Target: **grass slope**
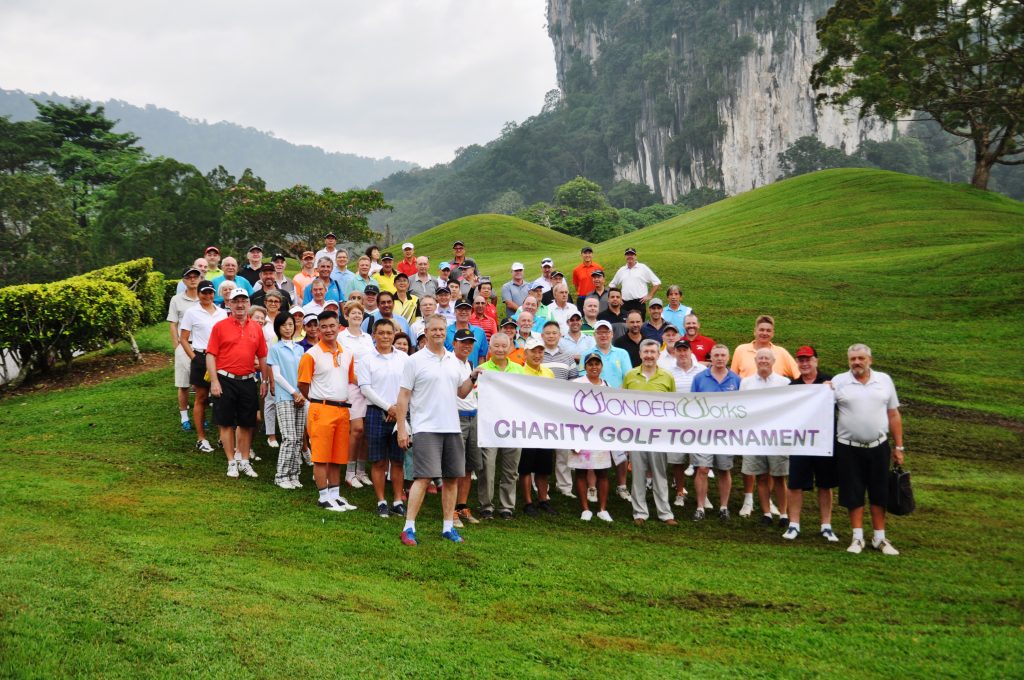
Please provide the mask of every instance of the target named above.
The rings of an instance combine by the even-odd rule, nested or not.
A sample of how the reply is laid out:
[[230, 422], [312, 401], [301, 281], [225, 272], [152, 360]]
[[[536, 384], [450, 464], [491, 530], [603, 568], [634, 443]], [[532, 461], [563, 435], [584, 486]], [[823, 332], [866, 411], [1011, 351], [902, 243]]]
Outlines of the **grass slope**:
[[[261, 445], [260, 480], [227, 480], [222, 455], [194, 454], [189, 436], [176, 431], [168, 369], [90, 387], [8, 400], [0, 412], [6, 450], [0, 480], [0, 677], [464, 677], [567, 677], [613, 674], [618, 677], [909, 677], [1011, 677], [1024, 661], [1024, 559], [1016, 499], [1024, 474], [1010, 463], [919, 455], [914, 462], [920, 511], [912, 517], [891, 519], [889, 532], [905, 554], [892, 560], [871, 551], [856, 558], [815, 538], [815, 501], [805, 509], [806, 536], [792, 545], [752, 521], [633, 527], [625, 503], [612, 501], [613, 525], [578, 523], [575, 504], [558, 498], [559, 518], [490, 523], [467, 529], [464, 546], [441, 543], [437, 497], [429, 497], [420, 526], [422, 546], [411, 551], [398, 543], [399, 520], [375, 518], [367, 489], [346, 494], [361, 510], [328, 517], [314, 507], [308, 468], [302, 470], [307, 489], [289, 493], [272, 486], [273, 458]], [[846, 519], [836, 517], [837, 530], [848, 540]]]

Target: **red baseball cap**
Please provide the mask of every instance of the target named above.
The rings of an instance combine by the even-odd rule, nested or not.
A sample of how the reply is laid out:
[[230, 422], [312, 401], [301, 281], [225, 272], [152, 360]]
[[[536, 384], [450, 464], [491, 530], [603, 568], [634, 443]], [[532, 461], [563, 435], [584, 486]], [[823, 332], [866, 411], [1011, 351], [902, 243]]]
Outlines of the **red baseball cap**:
[[813, 347], [805, 345], [800, 347], [797, 351], [795, 357], [817, 357], [816, 351]]

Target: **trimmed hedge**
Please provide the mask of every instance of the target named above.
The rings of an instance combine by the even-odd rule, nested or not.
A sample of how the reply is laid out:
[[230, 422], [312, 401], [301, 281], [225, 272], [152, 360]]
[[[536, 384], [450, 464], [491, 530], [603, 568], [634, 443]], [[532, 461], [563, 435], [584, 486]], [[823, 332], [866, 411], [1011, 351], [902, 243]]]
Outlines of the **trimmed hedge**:
[[142, 306], [141, 321], [144, 326], [164, 320], [168, 304], [164, 301], [164, 277], [162, 273], [153, 271], [153, 258], [141, 258], [90, 271], [66, 280], [73, 281], [78, 279], [101, 280], [121, 283], [137, 296]]
[[80, 276], [48, 284], [29, 284], [0, 288], [0, 351], [13, 357], [22, 368], [19, 378], [10, 384], [14, 387], [32, 373], [46, 371], [59, 359], [69, 364], [75, 353], [96, 350], [123, 339], [132, 340], [131, 335], [138, 327], [144, 311], [137, 295], [123, 283]]

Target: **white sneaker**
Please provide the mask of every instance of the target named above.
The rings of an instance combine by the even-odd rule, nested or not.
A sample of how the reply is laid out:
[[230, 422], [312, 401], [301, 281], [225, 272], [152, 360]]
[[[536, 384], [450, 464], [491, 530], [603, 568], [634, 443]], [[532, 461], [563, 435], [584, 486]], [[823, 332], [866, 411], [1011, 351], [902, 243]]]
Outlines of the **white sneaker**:
[[847, 552], [855, 554], [860, 554], [864, 548], [865, 544], [863, 539], [853, 539], [849, 547], [847, 548]]
[[581, 513], [580, 519], [585, 522], [589, 522], [593, 518], [594, 514], [591, 510], [586, 510]]
[[691, 477], [695, 474], [695, 470], [693, 465], [692, 464], [688, 466], [684, 472], [684, 476]]
[[590, 487], [587, 491], [587, 499], [589, 503], [597, 503], [598, 499], [597, 489], [594, 487]]
[[597, 518], [601, 520], [606, 522], [611, 523], [613, 520], [611, 516], [608, 511], [604, 510], [599, 512], [596, 514]]
[[354, 477], [346, 479], [346, 484], [348, 484], [351, 488], [355, 489], [359, 489], [363, 487], [363, 485], [360, 481], [358, 477], [352, 476]]
[[676, 495], [673, 505], [677, 507], [684, 507], [685, 505], [686, 495]]
[[268, 447], [273, 448], [279, 448], [280, 444], [277, 440], [272, 440], [268, 439], [267, 442]]
[[234, 478], [239, 478], [238, 463], [233, 460], [228, 462], [227, 477]]
[[770, 501], [770, 511], [773, 516], [781, 516], [781, 514], [777, 507], [773, 501]]
[[253, 448], [250, 448], [249, 456], [249, 460], [258, 462], [262, 460], [262, 458], [258, 456]]
[[253, 469], [249, 461], [242, 460], [238, 465], [238, 470], [245, 474], [247, 476], [251, 478], [257, 478], [258, 476], [257, 472]]
[[824, 529], [820, 531], [820, 535], [828, 542], [838, 542], [839, 540], [838, 536], [830, 529]]
[[626, 486], [617, 486], [616, 492], [619, 498], [627, 502], [631, 502], [631, 496]]
[[303, 485], [296, 479], [290, 480], [293, 489], [298, 489], [303, 488]]
[[715, 478], [715, 474], [713, 469], [709, 469], [708, 476], [709, 479], [713, 479]]
[[241, 462], [242, 458], [240, 452], [237, 450], [235, 450], [234, 455], [234, 460], [237, 462]]
[[706, 497], [703, 507], [705, 510], [709, 510], [714, 509], [714, 505], [713, 504], [708, 497], [707, 499]]
[[343, 508], [344, 511], [350, 511], [355, 510], [358, 508], [351, 504], [343, 497], [339, 496], [338, 499], [335, 499], [334, 502], [337, 506]]
[[197, 440], [195, 447], [196, 451], [203, 453], [210, 453], [214, 452], [214, 448], [211, 445], [207, 439]]
[[356, 477], [360, 483], [364, 487], [372, 487], [372, 480], [367, 476], [365, 472], [356, 475]]
[[283, 480], [285, 481], [276, 482], [274, 484], [280, 488], [290, 490], [296, 488], [291, 480]]
[[748, 518], [752, 514], [753, 508], [753, 501], [752, 497], [747, 497], [744, 501], [738, 513], [740, 517]]
[[453, 526], [456, 528], [464, 528], [464, 525], [457, 513], [453, 519]]
[[335, 505], [333, 501], [319, 501], [317, 506], [323, 509], [334, 512], [345, 512], [347, 509], [341, 506]]
[[794, 526], [790, 525], [781, 537], [787, 540], [793, 540], [797, 538], [800, 533], [798, 529]]
[[880, 542], [872, 541], [872, 548], [881, 551], [884, 555], [891, 556], [898, 556], [900, 553], [891, 543], [888, 539], [884, 539]]

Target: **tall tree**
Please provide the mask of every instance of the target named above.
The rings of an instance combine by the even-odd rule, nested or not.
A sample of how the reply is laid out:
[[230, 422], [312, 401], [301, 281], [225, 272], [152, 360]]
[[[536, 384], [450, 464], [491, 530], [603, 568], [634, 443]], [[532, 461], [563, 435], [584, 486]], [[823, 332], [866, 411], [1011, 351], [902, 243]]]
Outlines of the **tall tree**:
[[74, 218], [69, 194], [52, 176], [20, 172], [10, 174], [0, 173], [0, 285], [54, 280], [80, 273], [89, 267], [83, 255], [85, 251], [83, 233]]
[[974, 170], [971, 183], [986, 190], [993, 165], [1024, 165], [1024, 127], [1024, 4], [1019, 0], [839, 0], [816, 25], [823, 56], [813, 67], [811, 83], [819, 91], [818, 102], [858, 106], [861, 115], [876, 115], [889, 120], [915, 111], [925, 120], [934, 120], [951, 134], [970, 139], [974, 147]]
[[156, 268], [174, 275], [195, 259], [204, 244], [219, 242], [220, 218], [220, 198], [204, 176], [193, 166], [171, 159], [158, 159], [139, 166], [117, 184], [110, 199], [105, 203], [97, 221], [96, 241], [93, 245], [94, 259], [98, 265], [146, 256], [152, 257]]
[[8, 116], [0, 116], [0, 172], [9, 173], [24, 171], [39, 171], [44, 168], [44, 164], [54, 159], [59, 142], [57, 135], [50, 126], [39, 121], [22, 121], [12, 122]]

